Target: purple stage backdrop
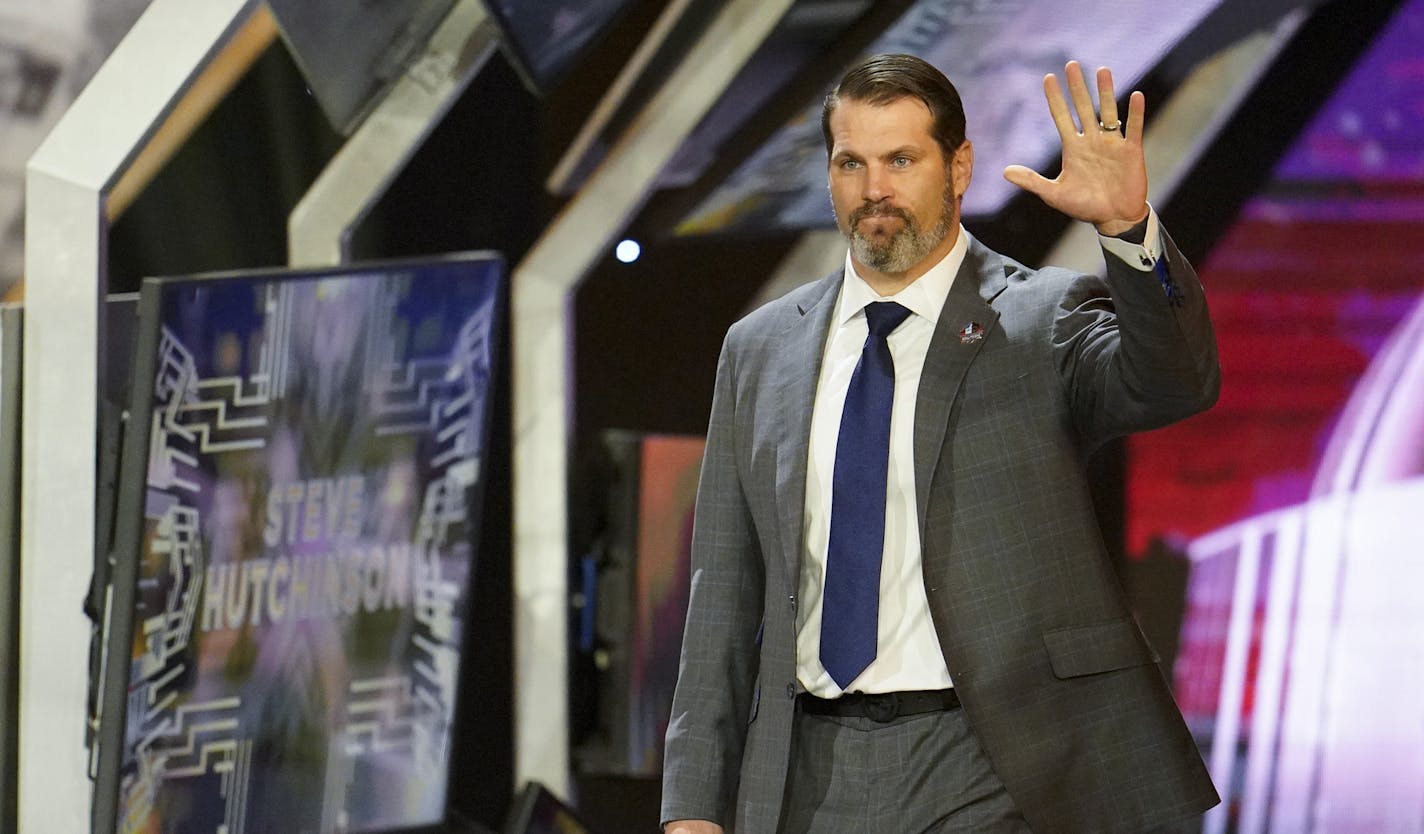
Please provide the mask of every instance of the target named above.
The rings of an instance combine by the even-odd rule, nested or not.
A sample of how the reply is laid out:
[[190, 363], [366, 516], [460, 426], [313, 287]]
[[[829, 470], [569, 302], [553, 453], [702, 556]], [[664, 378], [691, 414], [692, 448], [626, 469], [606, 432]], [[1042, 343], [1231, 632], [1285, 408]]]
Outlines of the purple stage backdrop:
[[[865, 53], [912, 53], [932, 62], [952, 79], [962, 96], [978, 172], [982, 172], [964, 198], [963, 211], [969, 217], [990, 217], [1020, 191], [996, 174], [1007, 164], [1043, 165], [1056, 157], [1060, 143], [1044, 103], [1042, 81], [1044, 72], [1060, 73], [1071, 57], [1090, 67], [1110, 63], [1119, 90], [1128, 90], [1157, 60], [1217, 6], [1221, 0], [1106, 0], [1074, 6], [1069, 14], [1062, 3], [1041, 1], [919, 0], [869, 47]], [[835, 227], [826, 190], [827, 156], [820, 125], [823, 92], [740, 166], [678, 226], [678, 233], [693, 234]]]
[[131, 647], [129, 671], [117, 831], [222, 834], [387, 831], [442, 823], [460, 662], [479, 647], [463, 644], [468, 579], [472, 568], [501, 262], [485, 257], [302, 275], [272, 274], [150, 282], [143, 291], [150, 354], [135, 364], [153, 368], [151, 402], [135, 404], [134, 425], [148, 436]]
[[1419, 704], [1424, 652], [1424, 525], [1424, 258], [1424, 0], [1407, 0], [1276, 169], [1268, 187], [1249, 203], [1202, 270], [1221, 346], [1224, 390], [1219, 407], [1184, 424], [1133, 439], [1129, 537], [1136, 551], [1174, 552], [1190, 564], [1185, 615], [1174, 673], [1177, 697], [1202, 746], [1225, 802], [1205, 819], [1206, 834], [1424, 834], [1424, 722]]

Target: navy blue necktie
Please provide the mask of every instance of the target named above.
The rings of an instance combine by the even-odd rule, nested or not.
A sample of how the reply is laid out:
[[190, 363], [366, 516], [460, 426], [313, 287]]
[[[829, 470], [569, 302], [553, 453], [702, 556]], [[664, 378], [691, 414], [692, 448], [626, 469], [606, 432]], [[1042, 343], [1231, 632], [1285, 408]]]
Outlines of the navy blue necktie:
[[876, 658], [880, 577], [884, 538], [890, 426], [894, 388], [894, 364], [886, 338], [911, 312], [895, 302], [873, 302], [864, 307], [869, 331], [846, 395], [835, 455], [828, 550], [822, 607], [820, 659], [837, 686], [845, 688]]

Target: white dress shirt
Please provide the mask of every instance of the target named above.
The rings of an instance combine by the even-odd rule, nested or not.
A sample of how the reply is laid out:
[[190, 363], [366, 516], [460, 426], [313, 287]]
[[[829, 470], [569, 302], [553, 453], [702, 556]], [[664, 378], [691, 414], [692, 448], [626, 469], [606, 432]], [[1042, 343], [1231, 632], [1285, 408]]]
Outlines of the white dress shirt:
[[845, 276], [829, 330], [812, 415], [803, 522], [804, 548], [799, 586], [797, 652], [799, 681], [814, 696], [836, 698], [843, 692], [826, 671], [819, 658], [823, 587], [828, 543], [835, 453], [845, 396], [868, 334], [864, 305], [877, 301], [895, 301], [912, 313], [887, 339], [896, 371], [891, 417], [884, 547], [880, 578], [880, 609], [877, 657], [847, 688], [853, 691], [880, 692], [948, 688], [951, 684], [930, 615], [922, 577], [914, 473], [913, 420], [921, 372], [932, 335], [955, 276], [967, 251], [967, 234], [960, 228], [955, 246], [938, 264], [898, 293], [882, 298], [857, 274], [848, 255]]
[[[835, 453], [844, 400], [868, 332], [864, 306], [874, 301], [895, 301], [912, 313], [887, 339], [895, 367], [886, 498], [885, 541], [881, 569], [877, 656], [844, 691], [877, 692], [944, 689], [952, 685], [930, 614], [922, 576], [913, 447], [914, 412], [923, 364], [936, 323], [967, 251], [967, 234], [961, 226], [955, 246], [923, 276], [892, 296], [880, 297], [856, 272], [848, 254], [844, 278], [825, 345], [813, 411], [807, 464], [802, 557], [797, 614], [797, 669], [799, 681], [812, 696], [838, 698], [843, 692], [822, 665], [819, 654], [825, 568], [827, 559]], [[1150, 210], [1143, 244], [1099, 235], [1104, 249], [1139, 271], [1151, 272], [1161, 252], [1156, 212]]]

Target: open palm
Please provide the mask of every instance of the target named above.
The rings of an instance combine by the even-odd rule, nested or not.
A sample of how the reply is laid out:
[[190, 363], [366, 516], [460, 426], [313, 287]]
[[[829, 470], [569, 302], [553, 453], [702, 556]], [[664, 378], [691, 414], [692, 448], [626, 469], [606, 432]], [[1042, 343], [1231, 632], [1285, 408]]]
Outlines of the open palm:
[[1003, 174], [1008, 181], [1034, 194], [1051, 207], [1075, 219], [1092, 223], [1104, 234], [1120, 234], [1146, 216], [1147, 178], [1142, 138], [1145, 102], [1142, 92], [1131, 93], [1124, 131], [1119, 121], [1111, 71], [1101, 67], [1096, 74], [1099, 105], [1096, 111], [1079, 63], [1071, 60], [1064, 69], [1072, 108], [1065, 99], [1057, 79], [1052, 73], [1044, 77], [1044, 89], [1049, 109], [1063, 145], [1061, 174], [1051, 180], [1022, 165], [1008, 165]]

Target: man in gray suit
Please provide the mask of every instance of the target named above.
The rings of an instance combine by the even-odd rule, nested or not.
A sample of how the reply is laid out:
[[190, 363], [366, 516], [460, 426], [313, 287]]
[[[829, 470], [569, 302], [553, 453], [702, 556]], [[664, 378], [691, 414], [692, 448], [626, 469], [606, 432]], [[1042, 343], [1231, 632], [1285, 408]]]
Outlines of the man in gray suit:
[[832, 202], [849, 247], [846, 269], [761, 308], [729, 329], [720, 360], [696, 511], [691, 592], [681, 667], [666, 744], [663, 818], [668, 834], [810, 832], [1142, 832], [1190, 821], [1219, 800], [1150, 649], [1132, 616], [1095, 522], [1082, 462], [1096, 446], [1125, 433], [1162, 426], [1211, 406], [1220, 388], [1216, 350], [1200, 284], [1149, 208], [1142, 144], [1144, 97], [1135, 91], [1120, 123], [1110, 72], [1099, 69], [1097, 107], [1076, 62], [1066, 66], [1068, 100], [1051, 74], [1044, 91], [1063, 145], [1063, 172], [1052, 182], [1016, 165], [1003, 175], [1070, 217], [1095, 224], [1105, 250], [1107, 279], [1054, 269], [1031, 270], [978, 244], [959, 224], [959, 207], [974, 168], [958, 93], [937, 69], [911, 56], [877, 56], [852, 69], [827, 99], [823, 118]]

